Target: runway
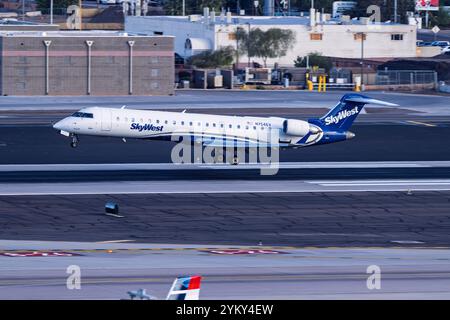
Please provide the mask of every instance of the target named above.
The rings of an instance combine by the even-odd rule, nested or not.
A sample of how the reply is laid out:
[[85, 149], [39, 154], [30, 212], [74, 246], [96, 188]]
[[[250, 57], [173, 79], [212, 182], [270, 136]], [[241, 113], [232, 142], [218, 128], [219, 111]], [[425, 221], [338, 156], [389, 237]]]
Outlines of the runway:
[[[280, 254], [250, 254], [226, 255], [210, 253], [215, 249], [217, 253], [229, 247], [204, 248], [200, 246], [178, 247], [170, 250], [149, 245], [129, 244], [103, 244], [81, 243], [19, 242], [0, 241], [0, 247], [24, 247], [42, 251], [46, 248], [61, 249], [81, 255], [68, 257], [22, 257], [0, 256], [0, 299], [127, 299], [126, 291], [144, 288], [152, 295], [164, 299], [174, 278], [182, 274], [201, 274], [203, 278], [200, 295], [200, 299], [238, 300], [243, 299], [261, 300], [272, 299], [450, 299], [449, 260], [447, 249], [404, 249], [350, 248], [346, 249], [332, 248], [287, 248], [279, 249]], [[69, 290], [66, 286], [67, 276], [66, 270], [69, 265], [79, 266], [81, 273], [81, 290]], [[368, 289], [367, 281], [371, 273], [367, 273], [368, 266], [378, 266], [381, 272], [381, 288], [372, 290]], [[271, 250], [265, 247], [240, 247], [241, 250]], [[80, 251], [75, 248], [103, 248], [103, 250], [92, 250]]]
[[[237, 115], [281, 116], [305, 119], [323, 114], [338, 101], [342, 93], [275, 92], [253, 91], [180, 91], [173, 97], [1, 97], [0, 109], [0, 299], [127, 299], [126, 291], [144, 288], [152, 295], [164, 298], [174, 277], [186, 274], [201, 274], [204, 278], [200, 299], [432, 299], [450, 299], [450, 275], [450, 149], [445, 146], [446, 137], [450, 136], [450, 98], [445, 96], [371, 92], [368, 96], [400, 104], [398, 108], [367, 108], [352, 128], [356, 138], [339, 144], [281, 151], [276, 175], [261, 175], [263, 167], [253, 164], [243, 164], [239, 166], [202, 164], [176, 165], [170, 162], [171, 143], [113, 139], [81, 136], [79, 148], [69, 148], [69, 141], [51, 128], [51, 123], [85, 106], [122, 106], [166, 110]], [[82, 290], [67, 290], [68, 265], [80, 265], [82, 277]], [[366, 285], [369, 265], [380, 266], [382, 274], [381, 290], [369, 290]], [[105, 215], [104, 207], [109, 200], [119, 205], [121, 218]], [[224, 254], [216, 253], [228, 249], [256, 252], [248, 254]], [[47, 256], [19, 256], [40, 254], [50, 252]]]
[[[313, 246], [393, 246], [395, 241], [418, 241], [425, 246], [448, 246], [450, 242], [450, 220], [448, 215], [449, 191], [382, 192], [291, 192], [261, 193], [255, 192], [197, 193], [194, 189], [193, 193], [89, 194], [9, 196], [0, 196], [0, 224], [2, 228], [2, 239], [23, 240], [84, 241], [103, 241], [126, 239], [146, 243], [196, 244], [215, 245], [256, 245], [261, 242], [266, 245]], [[104, 215], [104, 206], [109, 200], [119, 204], [121, 218]], [[214, 183], [209, 188], [214, 191]]]
[[[79, 147], [72, 149], [69, 145], [69, 139], [59, 134], [52, 127], [18, 126], [0, 126], [0, 164], [52, 164], [63, 163], [67, 164], [82, 163], [166, 163], [171, 162], [171, 153], [174, 143], [157, 141], [127, 140], [126, 144], [121, 139], [81, 136]], [[398, 125], [384, 125], [373, 124], [369, 125], [353, 125], [352, 130], [357, 135], [354, 139], [334, 144], [295, 149], [284, 150], [280, 151], [280, 161], [286, 162], [362, 161], [443, 161], [450, 160], [450, 148], [444, 148], [442, 142], [445, 137], [450, 136], [450, 126]]]

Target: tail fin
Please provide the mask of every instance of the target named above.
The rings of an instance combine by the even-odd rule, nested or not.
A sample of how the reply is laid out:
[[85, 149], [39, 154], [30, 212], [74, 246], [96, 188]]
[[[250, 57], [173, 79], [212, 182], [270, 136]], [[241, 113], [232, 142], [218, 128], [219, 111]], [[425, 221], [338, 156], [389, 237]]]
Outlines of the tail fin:
[[324, 116], [319, 119], [311, 119], [310, 122], [319, 126], [326, 131], [336, 131], [343, 132], [348, 130], [351, 126], [353, 122], [361, 111], [365, 104], [373, 104], [389, 106], [396, 106], [398, 105], [374, 99], [358, 94], [346, 94], [341, 99], [339, 103]]
[[199, 300], [200, 287], [202, 276], [182, 276], [184, 277], [179, 277], [175, 279], [169, 292], [167, 296], [166, 300]]

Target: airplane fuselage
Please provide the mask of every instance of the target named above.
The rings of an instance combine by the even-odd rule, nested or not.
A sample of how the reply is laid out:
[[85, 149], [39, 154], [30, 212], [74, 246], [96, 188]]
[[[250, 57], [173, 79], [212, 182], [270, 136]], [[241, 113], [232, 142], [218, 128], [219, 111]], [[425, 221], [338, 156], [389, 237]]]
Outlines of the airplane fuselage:
[[55, 128], [69, 134], [80, 135], [91, 135], [126, 138], [147, 139], [158, 139], [173, 140], [173, 136], [190, 136], [196, 139], [226, 139], [256, 144], [265, 143], [273, 143], [271, 136], [275, 131], [280, 143], [286, 146], [292, 145], [305, 146], [318, 141], [322, 138], [323, 132], [320, 127], [301, 120], [289, 120], [300, 127], [299, 135], [292, 134], [284, 128], [287, 119], [276, 117], [263, 117], [229, 116], [189, 113], [127, 109], [104, 108], [98, 107], [90, 107], [81, 110], [55, 124]]

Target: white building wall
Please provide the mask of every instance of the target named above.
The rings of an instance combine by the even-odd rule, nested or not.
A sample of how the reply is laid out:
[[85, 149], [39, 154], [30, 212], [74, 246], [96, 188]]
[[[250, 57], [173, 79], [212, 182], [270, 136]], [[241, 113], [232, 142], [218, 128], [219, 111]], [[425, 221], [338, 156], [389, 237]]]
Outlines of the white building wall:
[[[416, 26], [408, 25], [362, 25], [356, 24], [338, 25], [328, 24], [312, 26], [301, 24], [288, 25], [278, 24], [264, 24], [250, 24], [250, 28], [258, 28], [265, 30], [272, 28], [290, 29], [295, 32], [296, 41], [293, 47], [286, 56], [274, 59], [268, 59], [268, 65], [278, 62], [283, 65], [292, 65], [297, 56], [304, 56], [312, 52], [318, 52], [326, 56], [350, 58], [361, 58], [361, 41], [354, 38], [355, 33], [363, 32], [367, 35], [364, 44], [364, 58], [383, 58], [416, 57]], [[212, 24], [204, 22], [190, 22], [183, 18], [179, 19], [160, 17], [126, 17], [126, 31], [140, 33], [152, 33], [156, 30], [161, 32], [165, 35], [175, 35], [175, 49], [178, 54], [185, 55], [184, 44], [187, 38], [196, 37], [209, 39], [214, 49], [227, 46], [232, 46], [236, 49], [236, 41], [233, 36], [238, 26], [248, 31], [248, 24]], [[311, 40], [310, 33], [322, 33], [322, 40]], [[391, 34], [403, 34], [403, 40], [391, 40]], [[239, 59], [241, 63], [248, 61], [247, 57], [241, 55]], [[260, 58], [252, 57], [251, 61], [262, 63]]]

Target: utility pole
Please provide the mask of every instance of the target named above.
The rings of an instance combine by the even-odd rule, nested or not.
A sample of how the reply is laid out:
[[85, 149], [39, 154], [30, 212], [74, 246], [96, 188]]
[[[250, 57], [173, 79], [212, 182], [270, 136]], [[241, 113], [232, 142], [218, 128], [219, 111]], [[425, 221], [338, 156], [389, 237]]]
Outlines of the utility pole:
[[398, 0], [395, 0], [394, 3], [394, 23], [397, 23], [398, 7]]
[[50, 0], [50, 24], [53, 24], [53, 0]]
[[363, 68], [364, 66], [364, 61], [363, 63], [364, 57], [364, 39], [365, 35], [362, 31], [361, 33], [359, 33], [361, 37], [361, 59], [360, 63], [361, 69], [361, 86], [362, 86], [364, 82], [363, 80], [364, 72]]
[[82, 30], [82, 0], [79, 0], [79, 19], [80, 23], [79, 30]]
[[250, 23], [247, 22], [246, 24], [248, 25], [248, 33], [247, 48], [248, 62], [248, 66], [250, 69], [250, 34], [251, 28]]
[[24, 22], [25, 18], [25, 0], [22, 0], [22, 19]]

